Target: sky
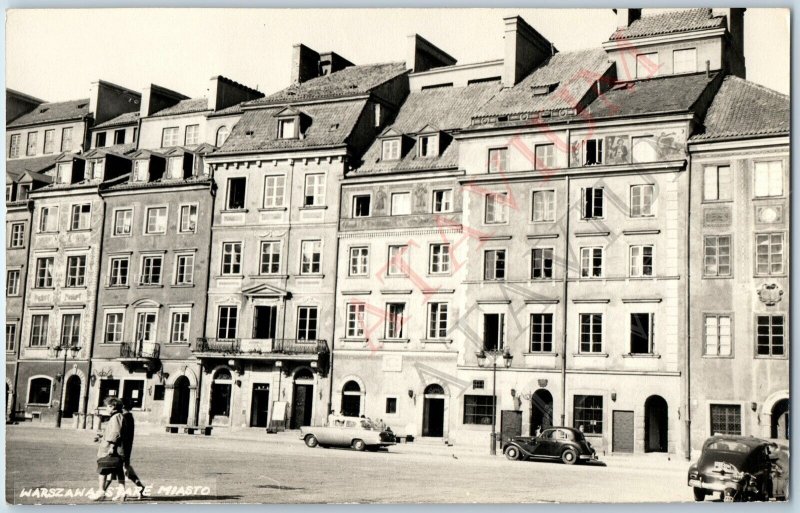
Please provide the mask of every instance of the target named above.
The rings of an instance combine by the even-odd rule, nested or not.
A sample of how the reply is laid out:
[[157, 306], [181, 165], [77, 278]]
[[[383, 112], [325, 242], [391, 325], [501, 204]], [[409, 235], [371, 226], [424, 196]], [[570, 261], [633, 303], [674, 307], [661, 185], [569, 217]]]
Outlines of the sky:
[[[90, 83], [102, 79], [139, 91], [152, 83], [195, 97], [205, 96], [211, 76], [222, 75], [269, 94], [288, 86], [293, 44], [302, 43], [318, 51], [335, 51], [357, 64], [404, 61], [407, 35], [418, 33], [457, 59], [461, 64], [503, 58], [503, 16], [520, 15], [562, 52], [598, 46], [616, 29], [616, 19], [611, 9], [505, 9], [130, 9], [10, 10], [7, 21], [6, 86], [50, 102], [88, 97]], [[790, 87], [790, 38], [788, 9], [747, 9], [745, 16], [745, 53], [748, 79], [788, 95]], [[645, 9], [645, 15], [665, 10]]]

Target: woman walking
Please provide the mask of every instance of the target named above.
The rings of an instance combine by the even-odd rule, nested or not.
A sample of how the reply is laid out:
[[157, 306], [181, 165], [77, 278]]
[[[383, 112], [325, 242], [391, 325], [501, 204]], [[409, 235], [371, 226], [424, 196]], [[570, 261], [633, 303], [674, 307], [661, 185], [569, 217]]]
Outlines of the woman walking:
[[123, 405], [121, 401], [109, 397], [103, 403], [111, 409], [111, 415], [102, 432], [96, 439], [100, 444], [97, 453], [97, 460], [98, 482], [100, 490], [95, 500], [99, 501], [104, 499], [106, 491], [115, 478], [119, 483], [122, 501], [125, 499], [125, 476], [123, 464], [123, 459], [120, 454], [123, 420]]

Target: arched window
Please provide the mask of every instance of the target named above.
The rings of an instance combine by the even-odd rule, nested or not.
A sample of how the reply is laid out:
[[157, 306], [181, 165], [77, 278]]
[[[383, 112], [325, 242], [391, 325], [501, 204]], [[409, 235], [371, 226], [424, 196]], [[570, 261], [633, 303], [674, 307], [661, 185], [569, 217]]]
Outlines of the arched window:
[[216, 146], [221, 147], [226, 140], [229, 134], [229, 130], [226, 126], [222, 126], [217, 130], [216, 137]]
[[38, 377], [30, 380], [28, 395], [28, 404], [49, 404], [51, 399], [52, 381], [49, 377]]
[[442, 395], [444, 394], [444, 390], [442, 386], [438, 384], [432, 384], [427, 386], [424, 392], [425, 395]]
[[313, 373], [308, 369], [300, 369], [295, 375], [295, 380], [313, 380]]
[[343, 390], [343, 392], [351, 392], [360, 393], [360, 387], [357, 382], [353, 381], [349, 381], [344, 385]]
[[359, 417], [362, 412], [362, 398], [363, 394], [359, 385], [356, 381], [348, 381], [343, 387], [342, 391], [341, 412], [344, 416]]
[[222, 368], [224, 369], [219, 369], [214, 376], [214, 381], [229, 381], [233, 379], [229, 370]]

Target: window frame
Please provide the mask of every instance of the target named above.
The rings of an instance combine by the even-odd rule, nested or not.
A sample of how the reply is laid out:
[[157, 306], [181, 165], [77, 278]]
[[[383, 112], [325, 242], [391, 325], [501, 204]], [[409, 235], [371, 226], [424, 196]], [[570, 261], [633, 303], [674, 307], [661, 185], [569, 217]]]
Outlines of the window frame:
[[[170, 127], [163, 127], [162, 130], [161, 147], [166, 148], [178, 146], [178, 139], [180, 135], [180, 126], [172, 126]], [[168, 140], [168, 134], [170, 135]], [[168, 141], [171, 144], [167, 144]]]
[[[34, 288], [41, 289], [50, 289], [54, 288], [54, 278], [53, 274], [55, 259], [53, 256], [45, 256], [43, 257], [37, 257], [35, 263]], [[40, 271], [44, 271], [46, 274], [40, 277]], [[40, 267], [40, 263], [45, 263], [44, 267]], [[43, 279], [45, 284], [40, 284]]]
[[[787, 315], [780, 313], [758, 313], [754, 315], [755, 338], [754, 339], [754, 357], [757, 359], [789, 359], [787, 339], [788, 329]], [[768, 332], [767, 336], [769, 339], [767, 347], [770, 352], [761, 354], [759, 349], [762, 345], [759, 340], [763, 335], [759, 333], [761, 317], [769, 319]], [[779, 336], [781, 340], [781, 354], [775, 354], [773, 340]], [[775, 326], [773, 319], [781, 318], [781, 333], [777, 336], [773, 330]]]
[[[531, 269], [530, 280], [544, 280], [553, 279], [553, 274], [555, 259], [555, 247], [532, 247], [530, 252], [531, 258]], [[539, 277], [535, 276], [537, 258], [536, 257], [536, 252], [538, 251], [542, 252], [541, 259], [540, 258], [542, 264]], [[547, 270], [547, 266], [545, 265], [546, 259], [546, 251], [550, 252], [550, 259], [549, 276]]]
[[[20, 281], [22, 276], [21, 269], [6, 269], [6, 297], [20, 297]], [[12, 276], [16, 276], [17, 277], [12, 279]], [[14, 286], [12, 291], [12, 285]]]
[[[652, 278], [656, 276], [655, 261], [655, 244], [630, 244], [628, 252], [628, 276], [631, 278]], [[650, 270], [649, 274], [645, 273], [645, 257], [644, 253], [646, 248], [650, 248]], [[634, 250], [639, 249], [638, 262], [634, 262]], [[634, 269], [638, 269], [638, 273], [634, 273]]]
[[[601, 279], [605, 277], [605, 248], [602, 246], [585, 246], [580, 248], [580, 272], [579, 279]], [[595, 261], [596, 257], [595, 253], [598, 249], [600, 252], [600, 259], [599, 274], [595, 274]], [[590, 265], [588, 269], [584, 267], [584, 250], [591, 251], [589, 258]]]
[[[86, 231], [91, 230], [92, 203], [71, 204], [70, 231]], [[87, 219], [86, 226], [83, 226], [83, 219]], [[83, 211], [84, 207], [88, 207], [88, 212]], [[77, 227], [75, 226], [77, 221]]]
[[[286, 204], [286, 174], [268, 174], [264, 176], [264, 182], [262, 208], [267, 209], [273, 209], [285, 208]], [[277, 190], [281, 190], [281, 195], [277, 194]], [[282, 183], [278, 186], [279, 181]], [[269, 183], [272, 179], [272, 184]]]
[[[153, 205], [145, 207], [144, 226], [143, 235], [162, 235], [166, 234], [169, 228], [169, 209], [168, 205]], [[150, 213], [158, 210], [163, 210], [163, 230], [159, 231], [152, 231], [150, 226], [151, 220]], [[156, 217], [156, 221], [158, 224], [158, 220]], [[156, 228], [159, 226], [156, 223]]]
[[[452, 265], [451, 245], [448, 243], [432, 243], [429, 245], [428, 274], [433, 275], [448, 275], [451, 273]], [[446, 251], [440, 251], [438, 258], [438, 265], [439, 270], [434, 270], [434, 248], [444, 249], [446, 246]], [[446, 254], [446, 258], [442, 257]], [[444, 268], [446, 262], [446, 270]]]
[[[390, 277], [407, 277], [410, 269], [410, 248], [408, 244], [390, 244], [387, 248], [387, 266], [386, 275]], [[395, 258], [392, 254], [393, 250], [400, 252], [400, 258]], [[399, 260], [404, 262], [397, 267], [398, 264], [393, 263]], [[397, 268], [397, 273], [392, 271]]]
[[[578, 315], [578, 354], [600, 355], [604, 354], [605, 316], [602, 312], [580, 312]], [[590, 327], [588, 334], [589, 338], [589, 350], [584, 350], [583, 336], [584, 334], [583, 328], [584, 324], [583, 319], [586, 316], [599, 316], [599, 333], [592, 317]], [[599, 342], [595, 343], [594, 336], [599, 334]], [[595, 348], [596, 344], [599, 347]]]
[[[50, 326], [49, 322], [50, 318], [50, 313], [44, 313], [42, 314], [32, 314], [30, 322], [31, 326], [28, 347], [35, 348], [47, 348], [49, 344]], [[38, 323], [37, 324], [37, 320], [42, 322]], [[35, 345], [34, 342], [38, 342]]]
[[[297, 331], [296, 329], [297, 340], [319, 340], [320, 321], [319, 310], [317, 306], [301, 305], [297, 307]], [[314, 325], [313, 332], [315, 336], [314, 338], [308, 337], [312, 329], [310, 326], [311, 324], [311, 318], [310, 314], [313, 310], [314, 314]], [[306, 311], [307, 315], [304, 321], [303, 320], [302, 311]], [[305, 331], [306, 338], [301, 337], [301, 331]], [[301, 324], [305, 321], [305, 327]]]
[[[453, 189], [436, 189], [432, 191], [432, 201], [431, 205], [432, 213], [453, 213]], [[443, 205], [447, 204], [447, 208], [437, 207], [437, 202]], [[437, 194], [442, 194], [442, 200], [437, 200]]]
[[397, 138], [383, 139], [381, 142], [381, 161], [399, 161], [402, 157], [401, 139], [398, 136]]
[[[735, 341], [734, 314], [731, 312], [707, 312], [703, 314], [703, 357], [716, 358], [733, 358], [735, 355]], [[722, 343], [721, 345], [720, 322], [720, 318], [727, 318], [728, 322], [729, 354], [721, 354]], [[708, 330], [708, 319], [716, 319], [716, 340], [715, 342], [716, 354], [708, 353], [708, 339], [709, 335]]]
[[[780, 198], [785, 196], [785, 192], [784, 163], [783, 159], [777, 158], [779, 159], [760, 159], [753, 162], [753, 190], [752, 197], [756, 199]], [[759, 165], [767, 165], [767, 194], [763, 195], [757, 194], [758, 189], [757, 185], [758, 181], [758, 175], [757, 170]], [[771, 170], [769, 166], [772, 164], [777, 164], [779, 168], [778, 172], [780, 180], [780, 192], [777, 194], [772, 194], [770, 190], [770, 185], [771, 185], [769, 173]]]
[[[556, 219], [556, 191], [553, 189], [535, 189], [531, 191], [531, 222], [536, 223], [553, 223]], [[550, 196], [549, 205], [548, 200], [544, 200], [544, 204], [541, 209], [542, 218], [538, 219], [536, 215], [537, 211], [537, 196], [546, 198], [548, 195]]]
[[[124, 337], [124, 330], [125, 312], [122, 310], [109, 310], [105, 312], [103, 328], [103, 344], [122, 344]], [[118, 331], [114, 331], [114, 335], [117, 335], [114, 340], [109, 340], [109, 325], [110, 327], [109, 318], [112, 316], [120, 316], [119, 323], [115, 322], [113, 326], [118, 326]]]
[[[743, 415], [743, 410], [742, 405], [738, 403], [716, 402], [713, 403], [709, 402], [708, 416], [709, 422], [708, 424], [710, 432], [712, 436], [718, 433], [724, 435], [740, 436], [744, 434]], [[738, 409], [738, 421], [739, 429], [738, 433], [733, 433], [718, 431], [714, 429], [715, 425], [714, 414], [714, 407], [728, 407]], [[726, 419], [725, 423], [727, 428], [729, 423], [727, 418], [729, 414], [726, 414]]]
[[[279, 240], [267, 240], [263, 241], [260, 241], [259, 250], [259, 275], [279, 275], [281, 272], [282, 250], [282, 242]], [[273, 246], [277, 247], [277, 252], [268, 253], [270, 257], [268, 262], [265, 262], [265, 257], [266, 253], [264, 252], [265, 246]], [[265, 263], [271, 268], [277, 263], [277, 268], [274, 272], [264, 272]], [[277, 262], [276, 262], [274, 257], [277, 253]]]
[[[406, 304], [405, 302], [391, 301], [386, 303], [385, 310], [384, 339], [389, 340], [404, 340], [408, 339], [407, 328], [407, 322], [408, 318]], [[392, 309], [399, 309], [399, 312], [392, 313]]]
[[[773, 231], [769, 232], [754, 232], [754, 275], [758, 277], [778, 277], [787, 275], [786, 256], [786, 239], [784, 231]], [[767, 259], [767, 263], [765, 264], [768, 268], [766, 272], [759, 271], [760, 266], [758, 249], [760, 248], [759, 241], [759, 237], [767, 237], [767, 244], [768, 252], [766, 253]], [[778, 236], [780, 240], [780, 252], [773, 255], [772, 248], [773, 244], [772, 239], [774, 236]], [[780, 271], [775, 271], [772, 270], [774, 256], [779, 256]]]
[[[192, 234], [197, 233], [197, 229], [199, 214], [199, 203], [185, 203], [179, 205], [178, 213], [179, 212], [178, 228], [177, 232], [180, 234]], [[184, 228], [185, 215], [184, 210], [188, 209], [189, 222], [191, 223], [193, 218], [193, 225], [188, 229]], [[194, 214], [192, 214], [192, 210], [194, 210]]]
[[[244, 241], [223, 241], [220, 248], [220, 276], [238, 276], [242, 275], [244, 245]], [[238, 262], [236, 261], [237, 251], [233, 251], [238, 247]], [[225, 262], [229, 254], [230, 256], [229, 261]], [[231, 247], [231, 251], [226, 250], [227, 247]]]
[[[174, 308], [170, 310], [170, 322], [168, 343], [172, 345], [189, 345], [190, 341], [191, 321], [191, 308]], [[176, 330], [176, 316], [187, 316], [184, 324], [183, 333], [185, 337], [185, 340], [175, 340]]]
[[[175, 254], [175, 265], [173, 275], [174, 276], [173, 285], [180, 286], [194, 285], [194, 277], [195, 257], [195, 253], [179, 253], [181, 252]], [[187, 259], [190, 261], [191, 265], [182, 264], [181, 261]], [[182, 274], [181, 268], [185, 269]], [[188, 269], [188, 274], [186, 270], [186, 269]], [[188, 275], [188, 280], [186, 279]]]
[[[238, 333], [239, 311], [240, 305], [219, 305], [217, 311], [217, 321], [216, 332], [218, 340], [236, 340]], [[223, 317], [223, 310], [227, 310], [227, 315]], [[223, 328], [226, 336], [221, 336]], [[231, 319], [233, 319], [233, 325], [231, 325]], [[233, 336], [228, 336], [233, 332]], [[232, 311], [235, 315], [231, 316]], [[224, 329], [223, 326], [223, 319], [224, 321]]]
[[[735, 182], [731, 162], [721, 164], [703, 164], [702, 187], [702, 203], [727, 203], [733, 201]], [[707, 172], [712, 169], [714, 170], [714, 183], [716, 186], [715, 197], [709, 197], [709, 190], [706, 176]], [[728, 168], [727, 185], [727, 190], [723, 190], [720, 185], [720, 168]], [[722, 192], [726, 192], [726, 197], [722, 197]]]
[[[652, 355], [656, 354], [655, 347], [655, 312], [630, 312], [629, 317], [629, 348], [628, 355]], [[640, 351], [633, 352], [634, 336], [634, 328], [633, 324], [634, 316], [638, 316], [643, 315], [647, 316], [648, 327], [647, 342], [648, 350], [644, 352]]]
[[[605, 417], [605, 403], [603, 395], [573, 394], [573, 409], [572, 413], [573, 423], [573, 428], [579, 429], [582, 424], [584, 427], [582, 433], [592, 435], [602, 435], [604, 431]], [[594, 404], [586, 406], [586, 400], [592, 398]], [[595, 404], [599, 398], [599, 407]], [[599, 409], [599, 421], [596, 417]], [[587, 416], [586, 412], [594, 412]], [[579, 406], [579, 399], [580, 397], [581, 406]]]
[[[593, 187], [583, 187], [582, 192], [581, 219], [586, 220], [605, 219], [606, 209], [605, 186]], [[587, 191], [591, 190], [591, 207], [587, 203]], [[597, 196], [595, 191], [601, 191], [599, 208], [597, 202]], [[587, 215], [587, 208], [591, 209], [590, 215]], [[600, 211], [599, 216], [597, 213], [598, 207]]]
[[[505, 174], [508, 170], [508, 146], [498, 146], [496, 147], [491, 147], [487, 149], [487, 154], [486, 169], [488, 174]], [[494, 154], [502, 155], [502, 159], [493, 159]], [[499, 169], [492, 163], [500, 164], [501, 169]]]
[[18, 322], [14, 321], [6, 321], [6, 352], [11, 353], [15, 352], [18, 346], [19, 342], [19, 327]]
[[[655, 192], [655, 184], [634, 184], [630, 186], [629, 195], [629, 205], [630, 203], [629, 216], [632, 218], [650, 218], [655, 217], [654, 209], [656, 201]], [[639, 211], [638, 215], [634, 213], [634, 189], [640, 189], [639, 196], [639, 201], [637, 207]], [[647, 195], [643, 193], [649, 188], [650, 202], [648, 212], [644, 214], [645, 208], [644, 210], [645, 203], [644, 199]]]
[[[130, 285], [130, 275], [131, 265], [129, 256], [110, 256], [109, 259], [108, 275], [107, 280], [108, 287], [125, 287]], [[128, 263], [125, 267], [124, 282], [114, 283], [115, 267], [115, 262], [124, 262]], [[118, 278], [124, 275], [121, 273], [117, 273]]]
[[[362, 193], [358, 194], [354, 194], [352, 197], [352, 204], [351, 217], [356, 219], [361, 218], [371, 217], [372, 212], [371, 193]], [[367, 210], [366, 214], [359, 214], [359, 201], [365, 199], [367, 200]]]
[[[247, 176], [233, 176], [227, 178], [226, 185], [225, 207], [224, 210], [229, 211], [246, 211], [247, 201]], [[241, 206], [234, 206], [232, 194], [234, 191], [232, 184], [242, 182]]]
[[[87, 255], [68, 255], [66, 261], [65, 284], [65, 288], [86, 288], [87, 268], [88, 259]], [[82, 258], [82, 266], [80, 264]]]
[[[450, 306], [448, 302], [444, 301], [434, 301], [428, 303], [427, 312], [426, 339], [431, 340], [448, 340], [450, 325]], [[444, 334], [441, 333], [443, 329]]]
[[[348, 252], [348, 276], [353, 277], [364, 277], [369, 275], [369, 270], [370, 250], [369, 246], [360, 246], [350, 246]], [[354, 252], [359, 253], [355, 255], [356, 260], [355, 265], [355, 272], [354, 269]]]
[[[59, 226], [59, 207], [55, 205], [46, 205], [39, 208], [39, 218], [37, 224], [37, 233], [57, 233]], [[54, 219], [53, 224], [55, 225], [51, 231], [48, 220]], [[47, 214], [44, 214], [46, 210]]]
[[[555, 354], [554, 320], [555, 316], [552, 312], [531, 312], [529, 316], [529, 342], [528, 349], [531, 354]], [[534, 317], [541, 317], [541, 329], [537, 331], [534, 330]], [[548, 324], [545, 322], [549, 316], [549, 325], [550, 329], [549, 334], [550, 339], [549, 342], [544, 339], [547, 334], [545, 327]], [[534, 340], [534, 335], [540, 335], [539, 340]], [[536, 344], [540, 345], [541, 349], [535, 349], [534, 346]], [[545, 349], [546, 345], [549, 345], [549, 349]]]
[[348, 302], [346, 306], [346, 319], [345, 328], [346, 338], [356, 340], [365, 338], [365, 318], [366, 304], [363, 302]]
[[[733, 260], [734, 254], [733, 250], [734, 244], [734, 239], [732, 234], [703, 234], [703, 278], [709, 278], [716, 279], [720, 278], [727, 279], [733, 278], [734, 263]], [[727, 256], [729, 261], [727, 265], [729, 269], [728, 274], [721, 274], [719, 271], [720, 264], [719, 263], [720, 256], [719, 251], [720, 246], [719, 239], [724, 237], [728, 239], [728, 255], [721, 256]], [[717, 269], [717, 273], [713, 274], [707, 272], [708, 268], [708, 258], [714, 258], [714, 264]], [[708, 247], [707, 243], [709, 239], [715, 239], [715, 255], [708, 255]]]
[[[691, 47], [689, 48], [678, 48], [673, 50], [672, 55], [672, 64], [673, 68], [672, 70], [673, 74], [680, 74], [697, 73], [697, 47]], [[680, 53], [685, 53], [688, 52], [692, 52], [694, 62], [692, 67], [690, 68], [678, 70], [676, 66], [676, 56]]]
[[[483, 281], [505, 281], [507, 278], [507, 256], [508, 252], [506, 248], [486, 248], [483, 252]], [[492, 269], [489, 266], [489, 255], [494, 254], [493, 261], [494, 265]], [[502, 262], [502, 268], [498, 267], [498, 262]], [[499, 278], [498, 274], [503, 274]]]
[[[131, 237], [133, 232], [134, 212], [134, 207], [129, 208], [124, 208], [114, 209], [112, 219], [113, 226], [112, 227], [112, 237]], [[118, 231], [118, 229], [120, 218], [120, 214], [129, 213], [128, 226], [127, 232]]]
[[[142, 254], [140, 262], [140, 271], [138, 283], [139, 286], [160, 286], [163, 284], [164, 272], [164, 254]], [[157, 281], [152, 281], [154, 265], [156, 258], [159, 262], [158, 270], [159, 270]], [[151, 261], [150, 272], [147, 276], [149, 277], [148, 281], [145, 284], [145, 275], [146, 261]]]
[[[324, 246], [322, 239], [307, 239], [300, 241], [300, 275], [322, 275], [323, 255]], [[306, 254], [305, 244], [315, 245], [313, 244], [318, 244], [319, 251], [315, 253], [312, 246], [312, 251], [308, 254], [312, 257], [309, 262], [307, 270], [304, 270], [306, 263], [304, 262]], [[316, 256], [316, 265], [315, 262], [315, 254]], [[314, 270], [316, 266], [318, 268]]]
[[[303, 200], [303, 208], [318, 208], [326, 206], [325, 205], [327, 181], [325, 173], [306, 173], [304, 177]], [[310, 183], [309, 180], [313, 178], [315, 183]], [[309, 194], [309, 189], [311, 189], [312, 194]], [[309, 203], [309, 198], [312, 201]]]
[[[542, 143], [534, 145], [534, 170], [550, 170], [557, 169], [555, 145], [554, 143]], [[549, 155], [545, 155], [545, 159], [540, 158], [539, 153], [539, 149], [550, 149]], [[551, 161], [550, 165], [545, 161]]]
[[[390, 216], [396, 216], [411, 215], [413, 210], [412, 201], [412, 195], [410, 191], [395, 191], [390, 193]], [[407, 211], [395, 211], [395, 198], [405, 198], [406, 201]]]
[[25, 222], [10, 222], [9, 239], [9, 249], [20, 249], [25, 247]]
[[[463, 401], [463, 408], [462, 425], [479, 425], [488, 426], [492, 425], [496, 422], [497, 396], [492, 395], [465, 394]], [[488, 417], [489, 422], [484, 421]]]
[[[483, 225], [504, 225], [509, 223], [509, 213], [508, 209], [509, 203], [508, 196], [508, 192], [502, 191], [504, 192], [487, 192], [484, 196], [484, 212]], [[491, 209], [492, 215], [492, 220], [490, 220], [490, 202], [492, 205]], [[499, 203], [497, 198], [500, 198], [505, 197]], [[500, 218], [497, 217], [498, 211], [500, 214]], [[497, 210], [499, 206], [500, 210]]]
[[[184, 126], [184, 146], [194, 145], [199, 143], [200, 135], [200, 124], [193, 124]], [[191, 142], [189, 138], [190, 134], [190, 129], [192, 129], [193, 138]]]

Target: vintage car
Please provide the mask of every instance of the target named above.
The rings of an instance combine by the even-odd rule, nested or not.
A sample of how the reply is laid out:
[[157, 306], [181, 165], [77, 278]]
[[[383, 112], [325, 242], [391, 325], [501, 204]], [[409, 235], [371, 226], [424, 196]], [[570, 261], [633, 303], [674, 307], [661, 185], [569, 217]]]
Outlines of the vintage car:
[[[689, 468], [687, 481], [688, 486], [692, 487], [695, 501], [702, 501], [707, 496], [718, 491], [725, 502], [740, 502], [756, 500], [766, 501], [775, 496], [774, 489], [779, 457], [774, 449], [775, 444], [755, 437], [715, 435], [705, 441], [698, 461]], [[785, 483], [781, 492], [785, 497]]]
[[305, 441], [306, 445], [311, 448], [319, 446], [324, 448], [331, 446], [350, 447], [358, 451], [369, 450], [373, 451], [395, 444], [394, 436], [390, 431], [384, 430], [369, 419], [354, 417], [332, 416], [329, 421], [329, 425], [315, 427], [305, 426], [301, 427], [301, 439]]
[[566, 464], [573, 464], [597, 459], [596, 453], [581, 431], [567, 427], [553, 427], [544, 430], [541, 434], [535, 437], [518, 436], [513, 438], [504, 444], [503, 451], [509, 460], [541, 459], [552, 460], [560, 460]]

